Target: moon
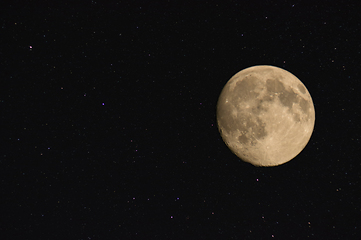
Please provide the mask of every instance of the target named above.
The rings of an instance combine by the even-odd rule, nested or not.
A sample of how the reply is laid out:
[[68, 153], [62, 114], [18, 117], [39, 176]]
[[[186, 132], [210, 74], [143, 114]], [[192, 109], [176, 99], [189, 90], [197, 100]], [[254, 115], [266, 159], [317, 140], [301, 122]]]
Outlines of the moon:
[[247, 68], [234, 75], [225, 85], [219, 97], [217, 105], [217, 120], [218, 128], [223, 140], [232, 152], [242, 160], [256, 166], [261, 166], [268, 167], [281, 165], [295, 158], [305, 147], [309, 141], [313, 131], [315, 120], [315, 112], [313, 102], [310, 94], [305, 86], [296, 76], [285, 70], [277, 67], [265, 65], [260, 65]]

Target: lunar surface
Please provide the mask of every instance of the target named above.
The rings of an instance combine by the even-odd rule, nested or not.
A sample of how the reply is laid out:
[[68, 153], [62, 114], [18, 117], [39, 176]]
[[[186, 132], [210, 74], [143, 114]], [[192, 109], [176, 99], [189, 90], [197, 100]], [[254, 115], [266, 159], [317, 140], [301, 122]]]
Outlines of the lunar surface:
[[217, 105], [217, 121], [219, 130], [223, 140], [233, 153], [237, 155], [239, 158], [256, 166], [275, 166], [283, 164], [289, 161], [298, 155], [304, 148], [307, 144], [312, 134], [315, 120], [315, 112], [312, 99], [308, 91], [302, 82], [295, 76], [289, 72], [278, 67], [262, 65], [258, 66], [250, 67], [239, 72], [230, 79], [224, 87], [219, 97]]

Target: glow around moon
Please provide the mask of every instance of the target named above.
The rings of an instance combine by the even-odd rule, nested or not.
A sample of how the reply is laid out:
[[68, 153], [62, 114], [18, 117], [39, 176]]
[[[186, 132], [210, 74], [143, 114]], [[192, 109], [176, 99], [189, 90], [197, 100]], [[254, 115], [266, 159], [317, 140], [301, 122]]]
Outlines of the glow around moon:
[[217, 122], [220, 133], [224, 141], [231, 151], [244, 161], [252, 164], [256, 166], [275, 166], [283, 164], [289, 161], [298, 155], [304, 148], [307, 144], [312, 134], [315, 120], [315, 111], [311, 96], [305, 86], [299, 79], [289, 72], [278, 67], [262, 65], [248, 68], [239, 72], [230, 79], [224, 87], [219, 97], [217, 105]]

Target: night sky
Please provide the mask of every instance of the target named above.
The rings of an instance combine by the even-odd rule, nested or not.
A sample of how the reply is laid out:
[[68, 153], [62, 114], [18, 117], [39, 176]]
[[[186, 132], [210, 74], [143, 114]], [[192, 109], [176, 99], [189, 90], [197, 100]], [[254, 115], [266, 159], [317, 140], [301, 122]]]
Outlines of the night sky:
[[[0, 239], [224, 239], [361, 239], [360, 92], [361, 39], [357, 37], [361, 29], [361, 3], [357, 1], [266, 1], [143, 1], [79, 1], [33, 4], [18, 0], [0, 7], [0, 71], [2, 91], [0, 96], [2, 148], [0, 158], [1, 203], [0, 208]], [[256, 65], [273, 65], [289, 71], [302, 81], [312, 96], [316, 114], [314, 131], [308, 144], [302, 152], [290, 162], [276, 167], [256, 167], [242, 161], [227, 148], [218, 131], [216, 119], [216, 103], [224, 85], [238, 71]]]

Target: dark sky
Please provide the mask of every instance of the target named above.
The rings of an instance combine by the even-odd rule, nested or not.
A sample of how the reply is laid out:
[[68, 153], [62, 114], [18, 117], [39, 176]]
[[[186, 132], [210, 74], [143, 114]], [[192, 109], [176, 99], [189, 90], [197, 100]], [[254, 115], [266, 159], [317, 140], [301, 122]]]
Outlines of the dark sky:
[[[3, 144], [0, 157], [1, 203], [0, 239], [264, 239], [361, 239], [360, 156], [360, 74], [361, 46], [359, 37], [361, 4], [357, 1], [281, 1], [274, 1], [197, 1], [112, 1], [106, 4], [99, 1], [89, 1], [53, 4], [49, 1], [36, 5], [17, 0], [0, 8], [0, 72], [2, 87], [0, 100]], [[306, 148], [293, 160], [281, 166], [269, 168], [255, 167], [238, 159], [226, 146], [219, 134], [216, 121], [216, 104], [223, 86], [238, 71], [254, 65], [273, 65], [291, 72], [303, 82], [312, 96], [316, 113], [314, 132]]]

